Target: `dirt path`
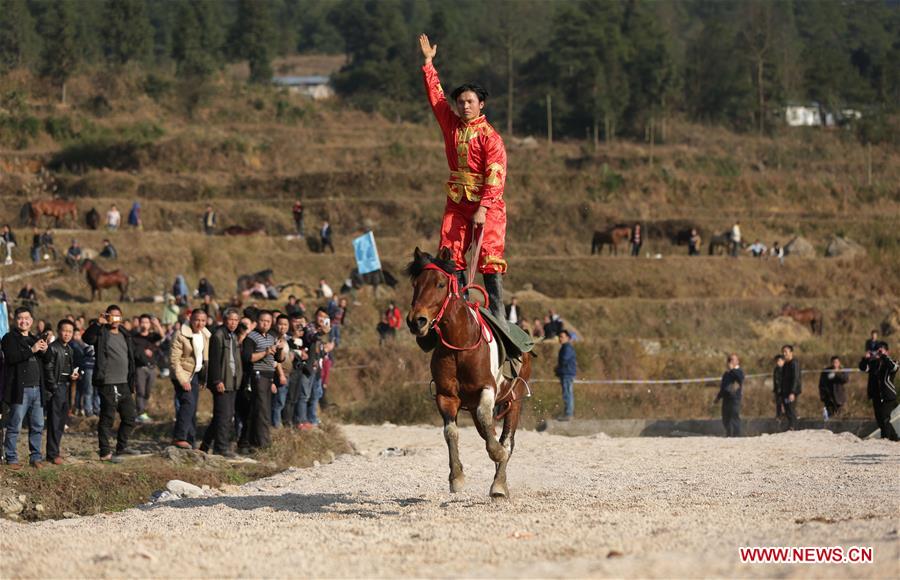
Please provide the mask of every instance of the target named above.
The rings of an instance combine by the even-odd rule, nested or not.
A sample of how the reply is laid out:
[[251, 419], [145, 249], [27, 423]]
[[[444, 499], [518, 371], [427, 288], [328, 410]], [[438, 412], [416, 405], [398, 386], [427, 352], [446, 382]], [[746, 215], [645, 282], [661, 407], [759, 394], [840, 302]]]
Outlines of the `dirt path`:
[[[900, 477], [900, 445], [814, 431], [732, 440], [702, 437], [671, 439], [570, 438], [522, 432], [510, 466], [511, 501], [493, 501], [486, 497], [493, 469], [473, 429], [461, 432], [462, 456], [469, 480], [466, 492], [451, 496], [447, 490], [447, 456], [440, 431], [432, 427], [347, 427], [346, 431], [361, 453], [318, 468], [291, 470], [220, 497], [184, 500], [109, 515], [27, 525], [0, 521], [0, 577], [177, 577], [396, 576], [511, 577], [795, 575], [845, 577], [898, 577]], [[740, 565], [737, 547], [754, 546], [873, 546], [874, 565]]]

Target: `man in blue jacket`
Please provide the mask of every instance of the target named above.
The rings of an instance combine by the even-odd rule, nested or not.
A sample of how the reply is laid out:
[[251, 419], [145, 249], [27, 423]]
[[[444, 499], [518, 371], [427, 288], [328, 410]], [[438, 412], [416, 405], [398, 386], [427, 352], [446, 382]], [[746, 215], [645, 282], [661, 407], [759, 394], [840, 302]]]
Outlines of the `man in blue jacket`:
[[569, 421], [573, 417], [574, 411], [574, 400], [573, 385], [577, 372], [576, 352], [571, 342], [571, 334], [566, 330], [561, 330], [558, 336], [561, 346], [558, 357], [558, 363], [556, 369], [556, 374], [560, 379], [562, 390], [562, 396], [564, 404], [564, 414], [556, 418], [561, 421]]

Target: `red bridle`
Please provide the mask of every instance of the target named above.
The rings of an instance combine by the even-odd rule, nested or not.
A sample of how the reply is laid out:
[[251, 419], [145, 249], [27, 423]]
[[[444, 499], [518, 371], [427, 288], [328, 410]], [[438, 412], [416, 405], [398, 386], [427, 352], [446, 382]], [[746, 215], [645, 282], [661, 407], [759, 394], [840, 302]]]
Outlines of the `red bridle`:
[[466, 302], [467, 305], [472, 308], [479, 324], [479, 337], [474, 345], [467, 347], [457, 347], [447, 342], [444, 338], [439, 325], [452, 298], [461, 298], [461, 293], [474, 288], [483, 294], [485, 302], [484, 307], [487, 308], [489, 304], [489, 299], [486, 290], [481, 286], [471, 283], [466, 286], [460, 292], [458, 280], [455, 275], [449, 273], [434, 264], [428, 264], [423, 269], [437, 271], [449, 280], [447, 294], [438, 313], [432, 321], [431, 326], [437, 333], [442, 344], [447, 348], [457, 351], [468, 351], [477, 348], [484, 340], [484, 328], [486, 325], [476, 303], [472, 302]]

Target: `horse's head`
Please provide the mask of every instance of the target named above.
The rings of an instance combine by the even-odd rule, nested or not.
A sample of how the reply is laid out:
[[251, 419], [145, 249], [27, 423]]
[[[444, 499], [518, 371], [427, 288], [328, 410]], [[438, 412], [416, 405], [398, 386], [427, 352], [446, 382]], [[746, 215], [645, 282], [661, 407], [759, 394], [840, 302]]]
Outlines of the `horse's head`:
[[407, 316], [407, 325], [413, 334], [424, 337], [431, 329], [435, 319], [439, 314], [447, 298], [450, 291], [451, 280], [455, 280], [455, 265], [451, 258], [450, 250], [443, 247], [435, 258], [416, 247], [412, 261], [405, 267], [405, 273], [410, 277], [413, 288], [413, 294], [410, 311]]

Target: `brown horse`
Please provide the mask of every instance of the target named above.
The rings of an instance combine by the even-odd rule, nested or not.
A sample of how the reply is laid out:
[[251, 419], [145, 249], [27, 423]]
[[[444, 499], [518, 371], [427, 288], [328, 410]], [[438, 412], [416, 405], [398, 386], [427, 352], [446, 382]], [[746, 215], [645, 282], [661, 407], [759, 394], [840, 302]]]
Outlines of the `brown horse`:
[[95, 299], [102, 299], [102, 289], [117, 287], [120, 291], [120, 300], [125, 300], [129, 284], [129, 276], [120, 270], [108, 271], [104, 271], [97, 263], [90, 259], [85, 259], [81, 265], [81, 269], [85, 271], [87, 280], [92, 290], [91, 301]]
[[[531, 369], [531, 354], [525, 352], [519, 377], [511, 381], [504, 378], [499, 370], [497, 339], [485, 328], [477, 310], [470, 307], [462, 297], [448, 249], [442, 249], [436, 259], [416, 248], [413, 261], [405, 268], [413, 284], [413, 296], [407, 323], [410, 331], [420, 339], [424, 339], [434, 332], [438, 341], [431, 358], [431, 369], [436, 395], [436, 403], [444, 424], [443, 432], [449, 451], [450, 475], [450, 492], [462, 491], [465, 479], [459, 456], [457, 416], [460, 409], [469, 411], [479, 434], [485, 440], [488, 455], [496, 464], [495, 476], [490, 491], [492, 498], [508, 497], [506, 467], [515, 445], [515, 435]], [[503, 424], [499, 441], [495, 432], [495, 420], [503, 417]], [[502, 409], [498, 417], [494, 416], [495, 408]]]
[[816, 334], [821, 335], [823, 331], [823, 313], [818, 308], [796, 308], [791, 305], [785, 305], [782, 310], [780, 315], [788, 317], [801, 324], [809, 324], [812, 332]]
[[596, 231], [593, 237], [591, 254], [602, 254], [603, 245], [610, 245], [610, 254], [618, 255], [618, 246], [621, 242], [627, 244], [631, 236], [631, 228], [623, 224], [618, 224], [604, 231]]
[[27, 220], [33, 226], [38, 226], [41, 216], [47, 216], [55, 219], [55, 227], [59, 227], [61, 219], [70, 216], [73, 227], [77, 221], [77, 207], [74, 201], [69, 201], [61, 199], [43, 199], [25, 203], [20, 212], [20, 216], [23, 222]]

